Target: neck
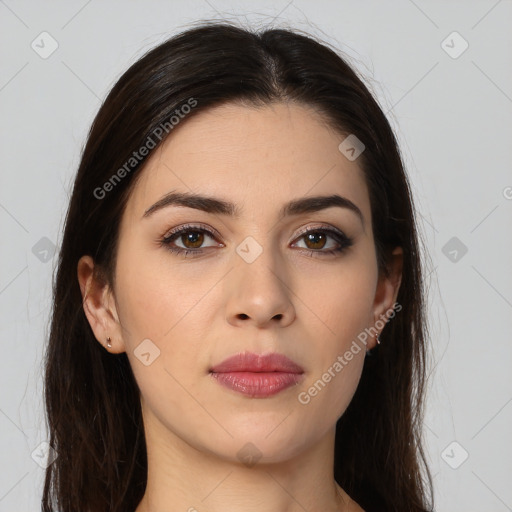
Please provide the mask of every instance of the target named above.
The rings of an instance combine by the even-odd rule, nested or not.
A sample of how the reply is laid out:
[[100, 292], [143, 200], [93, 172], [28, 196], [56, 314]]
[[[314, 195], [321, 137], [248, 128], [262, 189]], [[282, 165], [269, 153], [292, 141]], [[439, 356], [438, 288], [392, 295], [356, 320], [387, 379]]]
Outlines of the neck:
[[334, 431], [328, 433], [315, 445], [287, 460], [263, 464], [259, 463], [249, 466], [239, 461], [200, 450], [192, 446], [154, 420], [145, 423], [148, 460], [148, 477], [145, 494], [135, 512], [240, 512], [260, 512], [265, 509], [283, 512], [303, 512], [307, 510], [322, 510], [326, 512], [346, 512], [359, 509], [351, 508], [349, 496], [336, 484], [333, 475]]

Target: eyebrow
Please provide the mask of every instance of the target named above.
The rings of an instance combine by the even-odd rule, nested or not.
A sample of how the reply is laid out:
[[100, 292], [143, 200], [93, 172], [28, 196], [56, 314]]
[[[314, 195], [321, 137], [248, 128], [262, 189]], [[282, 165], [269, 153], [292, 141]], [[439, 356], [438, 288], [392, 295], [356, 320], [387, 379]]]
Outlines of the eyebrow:
[[[146, 218], [158, 211], [164, 208], [172, 206], [180, 206], [200, 210], [209, 213], [224, 215], [237, 218], [240, 217], [242, 210], [234, 203], [220, 199], [199, 194], [184, 192], [170, 192], [164, 196], [149, 208], [145, 211], [142, 218]], [[337, 194], [327, 196], [309, 196], [292, 200], [284, 205], [279, 212], [279, 218], [280, 220], [288, 216], [298, 215], [306, 213], [311, 213], [334, 207], [339, 207], [347, 209], [351, 211], [357, 215], [364, 226], [364, 218], [360, 209], [350, 200]]]

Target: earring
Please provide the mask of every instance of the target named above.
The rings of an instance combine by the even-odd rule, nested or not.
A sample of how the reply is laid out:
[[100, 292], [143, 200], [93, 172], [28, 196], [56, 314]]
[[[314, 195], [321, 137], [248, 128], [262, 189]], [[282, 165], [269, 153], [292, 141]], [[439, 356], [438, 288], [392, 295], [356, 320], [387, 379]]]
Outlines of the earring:
[[107, 337], [107, 347], [110, 348], [112, 347], [111, 340], [111, 338], [109, 337]]
[[[371, 351], [373, 350], [366, 350], [366, 356], [370, 356], [370, 357], [374, 355], [375, 354]], [[381, 341], [379, 335], [377, 335], [376, 341], [379, 346], [381, 343]]]

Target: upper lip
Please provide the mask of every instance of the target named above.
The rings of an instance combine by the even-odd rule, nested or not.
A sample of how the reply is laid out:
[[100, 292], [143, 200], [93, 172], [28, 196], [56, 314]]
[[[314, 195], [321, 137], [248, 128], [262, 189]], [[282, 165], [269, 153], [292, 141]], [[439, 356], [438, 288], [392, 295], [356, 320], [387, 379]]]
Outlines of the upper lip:
[[258, 354], [248, 352], [233, 355], [214, 367], [210, 368], [210, 372], [215, 373], [244, 372], [252, 372], [256, 373], [265, 372], [279, 372], [300, 374], [304, 372], [303, 368], [286, 356], [278, 353]]

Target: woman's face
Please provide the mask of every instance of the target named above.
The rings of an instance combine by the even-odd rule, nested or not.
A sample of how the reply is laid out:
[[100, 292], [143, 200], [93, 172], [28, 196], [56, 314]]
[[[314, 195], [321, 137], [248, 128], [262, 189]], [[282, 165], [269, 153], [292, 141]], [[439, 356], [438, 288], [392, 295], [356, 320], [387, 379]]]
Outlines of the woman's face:
[[[120, 228], [112, 320], [100, 337], [112, 336], [113, 352], [126, 352], [140, 390], [145, 424], [170, 440], [180, 440], [199, 450], [230, 460], [253, 455], [265, 463], [287, 460], [333, 434], [335, 424], [349, 404], [360, 379], [366, 350], [376, 343], [371, 335], [364, 346], [361, 335], [393, 304], [398, 287], [379, 279], [372, 231], [369, 195], [357, 159], [351, 161], [337, 148], [345, 137], [328, 128], [313, 110], [298, 105], [281, 103], [256, 109], [232, 104], [205, 111], [177, 126], [165, 144], [151, 155], [128, 201]], [[337, 195], [357, 208], [335, 205], [324, 208], [291, 208], [281, 217], [285, 205], [313, 197], [329, 198]], [[238, 366], [220, 368], [220, 363], [241, 352], [258, 355], [281, 354], [295, 363], [293, 369], [276, 360], [242, 359]], [[161, 200], [170, 194], [201, 195], [216, 201], [190, 201], [189, 206]], [[216, 203], [234, 204], [237, 215]], [[175, 230], [187, 226], [182, 234], [176, 235]]]

